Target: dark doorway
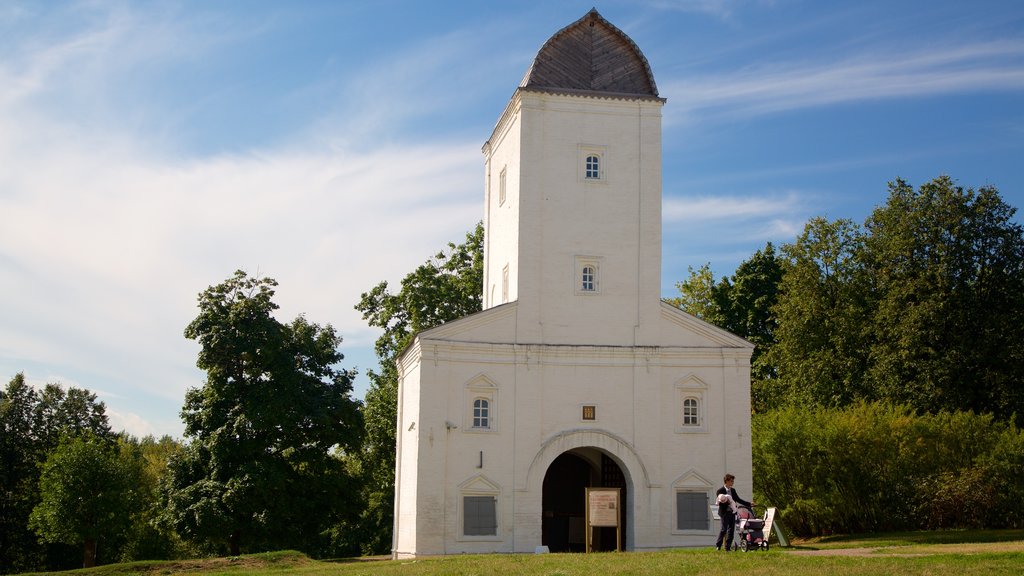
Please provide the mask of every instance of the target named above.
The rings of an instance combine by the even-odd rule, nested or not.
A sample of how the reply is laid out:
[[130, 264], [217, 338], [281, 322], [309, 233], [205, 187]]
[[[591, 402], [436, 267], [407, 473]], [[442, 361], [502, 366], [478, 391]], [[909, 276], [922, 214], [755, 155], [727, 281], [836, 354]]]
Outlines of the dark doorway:
[[[627, 499], [625, 475], [617, 463], [603, 452], [595, 448], [581, 448], [561, 454], [549, 466], [543, 482], [542, 509], [542, 544], [548, 547], [551, 552], [585, 552], [585, 489], [589, 487], [617, 487], [622, 489], [622, 505], [619, 510], [624, 549], [626, 548], [625, 535], [625, 515]], [[616, 548], [616, 528], [596, 528], [593, 534], [593, 543], [595, 551], [610, 551]]]

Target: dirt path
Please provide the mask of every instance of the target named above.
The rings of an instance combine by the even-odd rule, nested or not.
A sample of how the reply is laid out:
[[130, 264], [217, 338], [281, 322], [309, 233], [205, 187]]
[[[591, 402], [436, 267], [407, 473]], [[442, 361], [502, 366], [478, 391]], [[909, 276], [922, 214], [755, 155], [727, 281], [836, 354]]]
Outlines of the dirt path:
[[828, 556], [898, 556], [903, 557], [922, 556], [940, 554], [969, 554], [991, 552], [1024, 552], [1024, 541], [1013, 541], [1011, 542], [975, 543], [894, 546], [843, 548], [808, 549], [786, 550], [788, 554], [801, 555]]

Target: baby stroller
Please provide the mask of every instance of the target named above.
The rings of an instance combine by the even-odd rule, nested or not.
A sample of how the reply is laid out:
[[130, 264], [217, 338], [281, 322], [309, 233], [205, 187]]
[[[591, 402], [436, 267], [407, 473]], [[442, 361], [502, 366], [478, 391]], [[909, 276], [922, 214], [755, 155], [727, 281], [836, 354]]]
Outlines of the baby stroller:
[[750, 551], [765, 550], [766, 552], [769, 548], [768, 538], [764, 534], [765, 519], [756, 517], [751, 509], [746, 507], [739, 507], [736, 514], [736, 546], [745, 552]]

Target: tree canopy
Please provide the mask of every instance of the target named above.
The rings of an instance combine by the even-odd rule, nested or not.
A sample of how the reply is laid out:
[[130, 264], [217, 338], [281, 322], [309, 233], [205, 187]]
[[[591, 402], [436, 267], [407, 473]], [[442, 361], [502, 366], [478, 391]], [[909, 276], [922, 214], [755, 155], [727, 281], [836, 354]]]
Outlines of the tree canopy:
[[140, 492], [142, 463], [129, 452], [121, 453], [117, 444], [91, 434], [66, 436], [49, 455], [42, 467], [39, 484], [41, 497], [31, 514], [29, 524], [44, 541], [83, 545], [83, 567], [95, 567], [98, 542], [102, 539], [112, 540], [127, 530], [133, 515], [141, 509], [142, 501]]
[[66, 390], [58, 384], [49, 383], [41, 390], [36, 390], [27, 383], [23, 373], [18, 373], [0, 392], [0, 487], [0, 554], [0, 572], [37, 570], [41, 567], [66, 568], [59, 558], [62, 545], [42, 545], [28, 526], [29, 515], [40, 500], [39, 483], [42, 465], [63, 437], [88, 434], [113, 442], [114, 436], [110, 429], [103, 402], [98, 402], [95, 394], [83, 389], [71, 387]]
[[231, 554], [275, 548], [292, 548], [319, 555], [326, 549], [323, 533], [349, 509], [344, 496], [355, 491], [334, 451], [348, 452], [358, 446], [361, 424], [358, 403], [350, 397], [353, 373], [337, 366], [344, 357], [338, 350], [341, 339], [330, 325], [320, 326], [300, 316], [286, 325], [273, 317], [275, 280], [268, 278], [256, 279], [239, 270], [229, 279], [199, 294], [199, 314], [187, 327], [184, 335], [202, 345], [196, 364], [208, 374], [204, 386], [187, 391], [182, 414], [189, 445], [171, 459], [164, 488], [168, 516], [180, 534], [191, 540], [227, 543]]
[[792, 403], [839, 407], [861, 400], [882, 400], [909, 405], [918, 411], [965, 410], [992, 414], [1001, 419], [1024, 416], [1024, 302], [1024, 231], [1013, 219], [1016, 210], [1004, 202], [995, 187], [964, 188], [946, 175], [915, 188], [902, 179], [890, 183], [887, 201], [875, 209], [862, 226], [848, 219], [811, 218], [795, 241], [782, 247], [778, 260], [766, 248], [741, 265], [731, 281], [724, 278], [716, 285], [707, 264], [678, 285], [682, 295], [672, 303], [757, 343], [753, 372], [754, 407], [759, 411]]

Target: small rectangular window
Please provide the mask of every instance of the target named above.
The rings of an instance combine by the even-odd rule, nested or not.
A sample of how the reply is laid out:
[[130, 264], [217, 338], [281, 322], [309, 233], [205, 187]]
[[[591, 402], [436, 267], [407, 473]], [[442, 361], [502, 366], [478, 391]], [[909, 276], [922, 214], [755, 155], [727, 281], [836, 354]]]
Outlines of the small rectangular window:
[[709, 530], [709, 496], [704, 492], [691, 492], [681, 491], [676, 493], [677, 530]]
[[596, 420], [596, 406], [590, 405], [586, 405], [582, 407], [582, 420]]
[[463, 496], [463, 533], [467, 536], [492, 536], [497, 534], [496, 511], [496, 499], [492, 496]]

